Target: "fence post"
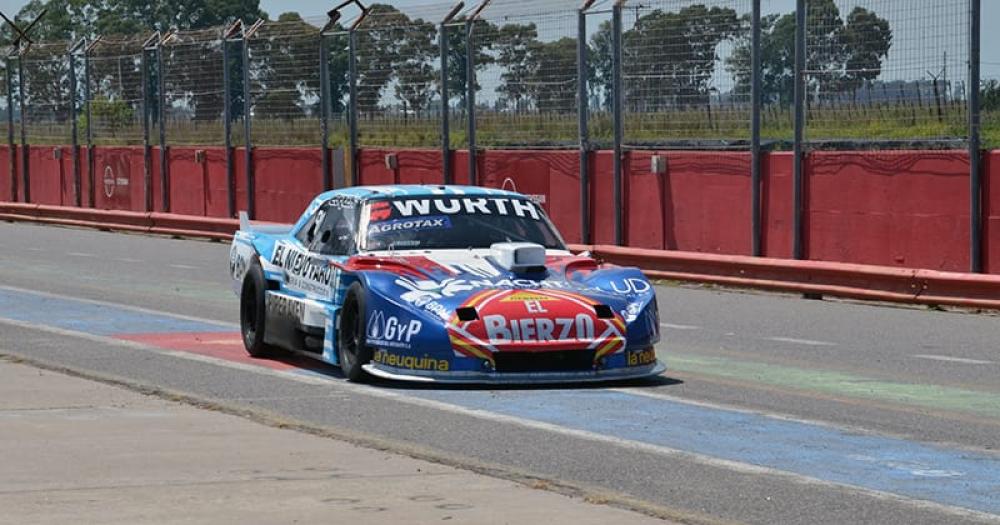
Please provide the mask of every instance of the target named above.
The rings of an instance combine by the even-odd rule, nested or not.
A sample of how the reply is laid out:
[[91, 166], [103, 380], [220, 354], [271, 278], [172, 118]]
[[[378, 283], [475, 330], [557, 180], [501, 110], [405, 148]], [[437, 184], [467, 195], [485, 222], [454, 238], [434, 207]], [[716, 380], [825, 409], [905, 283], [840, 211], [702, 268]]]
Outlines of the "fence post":
[[259, 21], [249, 30], [245, 27], [242, 34], [242, 69], [243, 101], [244, 147], [244, 169], [246, 182], [247, 200], [247, 213], [250, 219], [256, 218], [255, 207], [255, 181], [253, 165], [252, 142], [251, 131], [252, 133], [251, 111], [252, 103], [251, 98], [249, 64], [249, 39], [252, 35], [252, 32], [259, 23]]
[[319, 101], [319, 112], [321, 131], [321, 157], [322, 187], [326, 190], [333, 189], [329, 144], [329, 126], [330, 106], [331, 102], [329, 66], [329, 46], [325, 34], [321, 31], [319, 35], [319, 76], [320, 80]]
[[613, 125], [614, 129], [613, 162], [613, 192], [614, 226], [614, 239], [615, 245], [622, 245], [624, 240], [623, 223], [622, 181], [623, 161], [624, 119], [622, 65], [622, 7], [625, 0], [617, 0], [613, 7], [612, 36], [612, 100]]
[[168, 154], [166, 140], [165, 124], [166, 112], [165, 75], [163, 57], [163, 45], [170, 36], [169, 32], [166, 36], [156, 42], [157, 93], [157, 114], [159, 141], [160, 181], [162, 212], [170, 212], [170, 195], [168, 167]]
[[751, 214], [752, 256], [763, 256], [762, 243], [762, 236], [763, 232], [761, 206], [762, 178], [761, 173], [761, 122], [762, 100], [761, 60], [760, 51], [761, 29], [761, 0], [752, 0], [751, 27], [751, 154]]
[[981, 21], [981, 0], [970, 0], [969, 56], [969, 120], [968, 124], [969, 140], [968, 144], [970, 177], [970, 234], [971, 244], [970, 248], [971, 272], [981, 273], [983, 269], [982, 242], [983, 238], [982, 218], [982, 178], [980, 168], [980, 135], [981, 131], [980, 96], [980, 43]]
[[17, 159], [14, 128], [13, 78], [12, 67], [10, 55], [6, 57], [6, 91], [8, 114], [8, 136], [9, 158], [9, 164], [11, 183], [11, 202], [17, 202], [18, 198]]
[[227, 217], [236, 217], [236, 198], [232, 140], [231, 136], [232, 130], [232, 98], [231, 75], [229, 48], [230, 32], [236, 25], [223, 29], [222, 36], [223, 85], [224, 139], [226, 170], [227, 200]]
[[445, 184], [451, 184], [453, 180], [453, 172], [451, 158], [450, 135], [450, 117], [448, 83], [448, 59], [449, 49], [447, 35], [447, 18], [439, 26], [440, 79], [441, 101], [441, 126], [442, 160], [443, 180]]
[[95, 207], [94, 181], [95, 162], [94, 161], [94, 150], [92, 130], [91, 91], [90, 90], [90, 52], [96, 41], [86, 44], [84, 55], [84, 96], [86, 119], [86, 127], [85, 131], [88, 154], [87, 156], [88, 174], [88, 202], [90, 207]]
[[473, 43], [473, 32], [475, 17], [470, 17], [466, 22], [465, 28], [466, 42], [466, 102], [467, 124], [468, 162], [468, 184], [477, 185], [478, 180], [477, 167], [475, 97], [476, 93], [475, 54]]
[[73, 179], [74, 189], [74, 198], [75, 206], [82, 207], [82, 194], [81, 196], [82, 185], [79, 161], [78, 127], [77, 118], [77, 90], [76, 67], [74, 55], [80, 44], [78, 43], [68, 49], [67, 58], [70, 72], [69, 76], [70, 100], [71, 138]]
[[149, 129], [150, 123], [150, 98], [148, 62], [147, 53], [147, 47], [144, 42], [141, 53], [141, 92], [142, 104], [144, 167], [144, 197], [145, 211], [149, 212], [153, 211], [151, 160]]
[[30, 146], [27, 141], [25, 102], [24, 87], [25, 81], [23, 69], [23, 55], [19, 53], [18, 60], [18, 83], [20, 114], [20, 136], [22, 148], [22, 178], [24, 202], [31, 203], [30, 192], [30, 183], [29, 160]]
[[587, 29], [586, 12], [591, 6], [595, 0], [585, 0], [578, 12], [577, 54], [578, 112], [579, 156], [581, 228], [581, 242], [588, 245], [590, 241], [589, 156], [590, 149], [588, 124], [589, 114], [589, 105], [587, 95], [589, 69], [588, 62]]
[[806, 81], [805, 77], [806, 29], [806, 0], [797, 0], [796, 11], [795, 46], [794, 81], [794, 130], [793, 161], [793, 259], [804, 259], [804, 246], [802, 217], [804, 154], [803, 148], [805, 117], [805, 95]]
[[360, 184], [359, 176], [361, 171], [357, 165], [358, 157], [358, 115], [357, 92], [357, 35], [356, 28], [352, 27], [348, 34], [349, 42], [349, 104], [348, 108], [349, 130], [349, 156], [351, 179], [351, 184], [356, 185]]

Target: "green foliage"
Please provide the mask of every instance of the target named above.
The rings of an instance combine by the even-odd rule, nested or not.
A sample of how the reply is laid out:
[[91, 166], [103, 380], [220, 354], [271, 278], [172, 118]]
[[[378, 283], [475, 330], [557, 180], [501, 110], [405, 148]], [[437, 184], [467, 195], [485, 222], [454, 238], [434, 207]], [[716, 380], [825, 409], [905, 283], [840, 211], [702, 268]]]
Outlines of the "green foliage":
[[[122, 131], [134, 125], [136, 113], [133, 107], [123, 100], [96, 99], [91, 101], [90, 109], [95, 125], [107, 130], [114, 136]], [[78, 127], [82, 130], [87, 128], [87, 115], [84, 111], [78, 118]]]
[[1000, 80], [995, 79], [992, 79], [982, 82], [980, 93], [980, 105], [983, 112], [1000, 112]]

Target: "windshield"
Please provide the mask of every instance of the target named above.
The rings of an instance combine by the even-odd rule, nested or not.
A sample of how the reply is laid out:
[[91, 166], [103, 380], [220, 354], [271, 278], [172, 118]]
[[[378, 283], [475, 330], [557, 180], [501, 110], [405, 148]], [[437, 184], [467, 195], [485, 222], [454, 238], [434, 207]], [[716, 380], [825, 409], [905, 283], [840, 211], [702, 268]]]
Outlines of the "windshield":
[[492, 244], [502, 242], [531, 242], [553, 249], [564, 249], [563, 241], [541, 209], [530, 199], [511, 197], [477, 197], [435, 196], [414, 198], [403, 197], [370, 202], [368, 209], [363, 248], [367, 251], [397, 249], [450, 249], [489, 248]]

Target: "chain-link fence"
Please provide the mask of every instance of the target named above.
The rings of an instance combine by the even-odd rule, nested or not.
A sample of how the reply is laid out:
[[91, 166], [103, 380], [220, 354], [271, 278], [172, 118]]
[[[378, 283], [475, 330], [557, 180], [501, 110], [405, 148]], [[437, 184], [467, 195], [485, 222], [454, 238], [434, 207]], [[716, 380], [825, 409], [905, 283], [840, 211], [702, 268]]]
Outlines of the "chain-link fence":
[[874, 140], [953, 139], [966, 137], [968, 121], [969, 4], [968, 0], [940, 0], [933, 2], [917, 0], [808, 0], [806, 7], [806, 121], [807, 139], [812, 142], [834, 139]]
[[85, 65], [89, 70], [89, 108], [86, 113], [84, 125], [90, 127], [93, 143], [100, 145], [138, 145], [144, 142], [143, 118], [146, 107], [147, 88], [143, 85], [149, 81], [143, 73], [143, 44], [147, 36], [142, 35], [126, 38], [103, 38], [96, 41], [88, 51]]
[[[742, 147], [750, 141], [752, 118], [761, 117], [761, 138], [788, 141], [793, 135], [795, 79], [804, 79], [804, 137], [813, 145], [838, 141], [837, 147], [868, 147], [896, 142], [946, 144], [969, 140], [970, 0], [804, 0], [805, 66], [795, 68], [797, 32], [794, 4], [786, 0], [760, 0], [759, 47], [754, 45], [753, 0], [599, 0], [581, 3], [577, 0], [479, 0], [457, 7], [449, 1], [401, 8], [376, 3], [364, 17], [320, 30], [326, 21], [292, 16], [231, 30], [224, 53], [221, 28], [95, 39], [78, 49], [76, 71], [70, 73], [67, 42], [36, 43], [9, 59], [12, 97], [0, 90], [0, 114], [13, 110], [18, 124], [23, 116], [28, 143], [69, 143], [74, 118], [80, 125], [81, 143], [89, 126], [92, 143], [114, 145], [157, 143], [161, 113], [168, 144], [213, 145], [225, 142], [225, 123], [232, 123], [232, 144], [244, 144], [244, 116], [250, 119], [252, 145], [319, 145], [327, 129], [328, 145], [349, 145], [352, 110], [359, 137], [353, 147], [441, 147], [445, 117], [449, 126], [448, 147], [462, 150], [475, 138], [477, 147], [510, 148], [568, 147], [583, 143], [606, 148], [615, 138], [615, 122], [622, 125], [622, 147]], [[989, 147], [1000, 139], [1000, 80], [1000, 59], [988, 54], [982, 64], [983, 134]], [[590, 136], [578, 135], [582, 118]], [[754, 57], [761, 63], [756, 76], [752, 66]], [[21, 87], [26, 110], [20, 116]], [[442, 64], [442, 28], [446, 55]], [[611, 23], [617, 11], [620, 26]]]

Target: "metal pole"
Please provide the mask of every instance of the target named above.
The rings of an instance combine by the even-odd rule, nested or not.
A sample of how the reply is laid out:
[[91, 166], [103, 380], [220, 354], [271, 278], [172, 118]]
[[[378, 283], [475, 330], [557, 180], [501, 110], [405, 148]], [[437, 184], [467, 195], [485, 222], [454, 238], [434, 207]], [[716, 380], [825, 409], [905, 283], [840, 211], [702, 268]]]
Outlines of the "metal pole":
[[795, 38], [794, 99], [793, 194], [793, 259], [804, 259], [804, 246], [802, 217], [804, 154], [803, 148], [805, 117], [805, 87], [806, 19], [806, 0], [797, 0]]
[[319, 68], [320, 84], [319, 99], [321, 134], [321, 159], [322, 185], [325, 191], [333, 188], [329, 142], [329, 132], [330, 100], [329, 48], [325, 35], [320, 32], [319, 41], [319, 57], [320, 61]]
[[762, 188], [761, 165], [761, 128], [762, 90], [760, 45], [761, 35], [761, 0], [753, 0], [752, 4], [751, 25], [752, 40], [751, 45], [751, 192], [751, 216], [752, 256], [763, 256], [762, 243], [762, 232], [761, 196]]
[[579, 156], [581, 228], [581, 242], [587, 245], [590, 241], [589, 172], [589, 130], [588, 126], [589, 112], [587, 93], [587, 79], [589, 74], [586, 11], [592, 0], [586, 3], [578, 12], [577, 72], [578, 90], [577, 94], [578, 114]]
[[90, 53], [91, 45], [85, 46], [84, 61], [84, 96], [86, 119], [86, 140], [88, 152], [87, 158], [88, 170], [88, 203], [90, 207], [95, 207], [94, 182], [94, 152], [92, 128], [91, 96], [90, 87]]
[[242, 42], [242, 72], [244, 113], [243, 117], [244, 129], [244, 140], [245, 150], [244, 155], [247, 198], [247, 211], [249, 218], [255, 218], [255, 187], [252, 151], [252, 142], [251, 133], [252, 129], [251, 116], [251, 99], [249, 65], [249, 50], [248, 33], [244, 31]]
[[76, 70], [74, 54], [75, 50], [71, 49], [67, 56], [70, 73], [69, 75], [70, 95], [71, 140], [75, 206], [82, 207], [82, 198], [81, 191], [82, 185], [79, 161], [78, 126], [77, 119], [77, 87]]
[[971, 271], [980, 274], [983, 270], [982, 243], [983, 237], [982, 218], [982, 181], [980, 167], [980, 135], [981, 131], [980, 98], [980, 44], [981, 22], [981, 0], [970, 0], [970, 20], [969, 43], [970, 48], [969, 67], [969, 133], [970, 199], [970, 232], [971, 244], [970, 249]]
[[623, 123], [624, 116], [623, 99], [622, 58], [622, 6], [623, 0], [618, 0], [613, 7], [612, 42], [612, 64], [613, 86], [612, 90], [613, 104], [612, 108], [613, 114], [614, 133], [613, 184], [614, 234], [614, 241], [616, 245], [622, 245], [624, 240], [623, 223], [622, 181], [624, 128]]
[[477, 167], [475, 101], [476, 87], [475, 64], [475, 55], [473, 41], [474, 18], [470, 18], [466, 23], [465, 29], [466, 35], [466, 101], [467, 123], [468, 161], [468, 184], [477, 185], [478, 180]]
[[226, 171], [227, 201], [227, 217], [236, 217], [236, 199], [232, 136], [232, 101], [231, 68], [229, 52], [229, 36], [225, 30], [222, 37], [223, 83], [224, 138]]
[[359, 185], [359, 170], [357, 165], [358, 137], [358, 115], [357, 92], [357, 33], [353, 28], [349, 33], [349, 105], [348, 109], [349, 129], [349, 154], [352, 185]]
[[29, 158], [30, 146], [27, 141], [25, 102], [24, 89], [25, 79], [23, 69], [23, 59], [20, 55], [18, 58], [18, 76], [19, 80], [18, 84], [20, 113], [20, 136], [22, 148], [22, 175], [24, 202], [30, 203], [30, 183]]
[[11, 201], [15, 203], [18, 199], [17, 161], [14, 128], [13, 78], [10, 56], [6, 58], [6, 90], [8, 114], [8, 135], [9, 157], [9, 163], [11, 182]]
[[141, 56], [141, 78], [142, 86], [141, 93], [142, 101], [143, 139], [144, 163], [144, 195], [145, 211], [150, 212], [153, 208], [151, 160], [150, 132], [149, 128], [150, 124], [150, 110], [149, 77], [147, 51], [144, 45]]
[[165, 122], [166, 103], [165, 84], [165, 73], [163, 63], [163, 42], [159, 41], [156, 47], [157, 86], [158, 92], [157, 113], [159, 140], [160, 184], [162, 207], [163, 212], [170, 212], [170, 200], [168, 154], [166, 141]]
[[440, 78], [441, 100], [441, 133], [443, 180], [445, 184], [451, 184], [453, 180], [453, 173], [450, 142], [450, 116], [448, 82], [448, 61], [449, 47], [447, 37], [447, 27], [446, 23], [440, 23], [439, 30]]

